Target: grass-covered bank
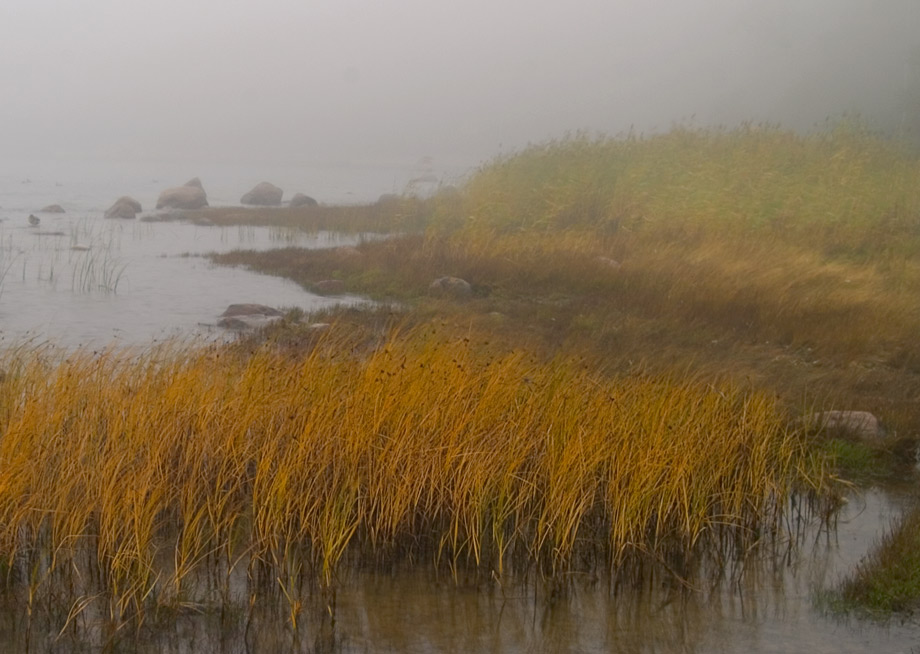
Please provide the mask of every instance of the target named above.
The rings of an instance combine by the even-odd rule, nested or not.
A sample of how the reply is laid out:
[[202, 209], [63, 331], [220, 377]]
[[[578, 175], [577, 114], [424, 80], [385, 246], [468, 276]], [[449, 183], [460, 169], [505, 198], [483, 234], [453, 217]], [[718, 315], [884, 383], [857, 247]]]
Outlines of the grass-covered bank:
[[[571, 139], [534, 147], [484, 166], [461, 188], [424, 201], [406, 200], [407, 210], [426, 212], [425, 229], [407, 233], [391, 212], [396, 205], [364, 208], [385, 225], [388, 216], [401, 236], [351, 249], [320, 251], [284, 249], [268, 253], [239, 252], [215, 257], [219, 263], [242, 264], [293, 279], [309, 288], [321, 279], [341, 278], [349, 291], [407, 302], [417, 316], [447, 316], [518, 343], [522, 339], [550, 351], [576, 351], [596, 356], [602, 366], [619, 369], [640, 361], [659, 370], [691, 367], [698, 372], [746, 379], [783, 395], [791, 409], [813, 404], [875, 411], [902, 436], [920, 433], [920, 348], [914, 335], [920, 330], [920, 163], [897, 148], [847, 125], [805, 138], [772, 128], [718, 132], [682, 130], [646, 139]], [[440, 275], [455, 275], [472, 283], [472, 298], [456, 303], [428, 296], [428, 284]], [[259, 220], [293, 223], [288, 212], [261, 212]], [[312, 212], [300, 214], [300, 228], [315, 229]]]
[[914, 615], [920, 607], [920, 510], [915, 509], [899, 519], [871, 553], [861, 561], [854, 573], [848, 578], [831, 598], [833, 604], [844, 610], [856, 609], [877, 618], [886, 619], [895, 614]]

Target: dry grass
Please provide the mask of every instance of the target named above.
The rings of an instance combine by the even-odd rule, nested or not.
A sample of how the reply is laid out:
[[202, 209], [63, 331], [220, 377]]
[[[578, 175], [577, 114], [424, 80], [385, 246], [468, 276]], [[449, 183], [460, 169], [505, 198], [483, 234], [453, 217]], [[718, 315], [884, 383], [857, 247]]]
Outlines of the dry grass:
[[[418, 317], [444, 316], [543, 350], [583, 353], [615, 369], [624, 361], [644, 361], [659, 371], [673, 365], [752, 379], [783, 395], [792, 408], [814, 403], [875, 411], [901, 434], [920, 434], [920, 414], [913, 399], [920, 388], [920, 349], [914, 336], [920, 329], [920, 162], [849, 123], [804, 137], [777, 129], [748, 126], [729, 131], [679, 130], [648, 138], [573, 138], [533, 147], [483, 166], [455, 196], [429, 200], [427, 231], [360, 246], [360, 257], [353, 252], [284, 250], [268, 253], [233, 253], [216, 258], [223, 263], [248, 265], [310, 285], [329, 276], [343, 279], [350, 291], [409, 302]], [[442, 274], [461, 277], [473, 284], [473, 298], [453, 304], [426, 297], [429, 283]]]
[[298, 353], [268, 344], [254, 349], [161, 347], [139, 355], [123, 351], [58, 353], [29, 351], [7, 354], [0, 397], [0, 551], [34, 596], [53, 591], [54, 602], [81, 611], [99, 594], [110, 599], [108, 612], [117, 623], [153, 605], [175, 606], [201, 601], [196, 580], [206, 573], [220, 586], [240, 564], [282, 586], [295, 627], [300, 604], [296, 590], [305, 578], [329, 586], [343, 560], [425, 558], [501, 576], [508, 565], [536, 568], [551, 579], [563, 582], [578, 552], [598, 552], [615, 569], [631, 556], [685, 561], [702, 551], [723, 558], [750, 546], [775, 527], [793, 487], [819, 488], [824, 470], [799, 437], [785, 429], [783, 416], [770, 396], [686, 380], [643, 377], [604, 379], [576, 360], [537, 361], [526, 354], [420, 331], [392, 334], [378, 347], [346, 337], [326, 338]]

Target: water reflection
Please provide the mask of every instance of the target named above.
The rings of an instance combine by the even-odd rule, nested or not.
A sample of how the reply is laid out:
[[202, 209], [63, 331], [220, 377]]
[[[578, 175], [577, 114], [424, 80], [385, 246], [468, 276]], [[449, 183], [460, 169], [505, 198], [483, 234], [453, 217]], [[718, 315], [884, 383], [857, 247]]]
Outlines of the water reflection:
[[213, 334], [218, 315], [231, 303], [259, 303], [279, 307], [296, 307], [309, 311], [337, 303], [355, 303], [357, 298], [325, 298], [310, 294], [294, 283], [281, 279], [211, 264], [200, 255], [237, 249], [267, 249], [287, 245], [312, 248], [354, 244], [359, 238], [328, 233], [309, 234], [289, 229], [258, 227], [214, 227], [175, 222], [152, 223], [110, 220], [84, 215], [43, 215], [40, 227], [31, 227], [25, 219], [0, 224], [0, 343], [49, 340], [65, 346], [109, 344], [112, 340], [127, 344], [145, 344], [156, 338]]
[[[508, 585], [458, 583], [423, 564], [381, 572], [365, 571], [344, 573], [333, 593], [307, 584], [289, 594], [271, 574], [245, 574], [240, 565], [224, 583], [208, 574], [190, 593], [200, 599], [172, 612], [151, 612], [141, 625], [114, 629], [106, 620], [106, 603], [100, 598], [89, 598], [90, 606], [75, 619], [68, 615], [70, 605], [53, 596], [38, 602], [31, 622], [26, 618], [27, 592], [15, 584], [7, 590], [0, 619], [0, 650], [72, 653], [83, 651], [200, 653], [301, 652], [623, 652], [641, 654], [663, 652], [862, 652], [867, 651], [910, 652], [919, 640], [920, 628], [913, 624], [880, 625], [855, 620], [848, 622], [823, 614], [815, 601], [816, 593], [833, 587], [889, 524], [889, 519], [900, 510], [903, 499], [874, 490], [852, 500], [840, 513], [837, 530], [829, 531], [813, 521], [793, 550], [780, 548], [745, 564], [743, 576], [727, 574], [711, 582], [675, 583], [659, 571], [633, 587], [618, 586], [587, 576], [574, 582], [570, 594], [548, 595], [538, 578]], [[292, 623], [291, 597], [302, 603]]]

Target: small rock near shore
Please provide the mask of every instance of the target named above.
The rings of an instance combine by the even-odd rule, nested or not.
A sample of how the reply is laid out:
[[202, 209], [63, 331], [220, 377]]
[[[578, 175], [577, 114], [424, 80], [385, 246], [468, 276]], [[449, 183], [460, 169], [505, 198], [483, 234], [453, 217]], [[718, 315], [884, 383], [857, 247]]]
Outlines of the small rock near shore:
[[289, 206], [293, 208], [295, 207], [308, 206], [318, 206], [318, 202], [313, 198], [302, 193], [296, 193], [290, 201]]
[[182, 186], [167, 189], [160, 193], [156, 206], [157, 209], [180, 209], [191, 210], [200, 209], [208, 206], [207, 195], [202, 186], [200, 180], [196, 177], [191, 180]]
[[252, 190], [242, 196], [241, 201], [242, 204], [258, 206], [280, 206], [283, 194], [282, 189], [268, 182], [261, 182], [255, 186]]
[[284, 315], [282, 311], [266, 305], [251, 303], [244, 303], [240, 304], [231, 304], [220, 316], [226, 318], [245, 316], [261, 316], [280, 317]]
[[39, 211], [42, 213], [65, 213], [64, 209], [61, 205], [57, 204], [53, 204], [44, 207]]
[[433, 281], [429, 286], [429, 293], [436, 295], [449, 296], [457, 298], [468, 297], [472, 294], [472, 287], [468, 282], [460, 278], [448, 276], [444, 276]]
[[137, 213], [142, 212], [142, 205], [136, 200], [129, 196], [122, 196], [115, 201], [112, 206], [107, 209], [104, 214], [104, 218], [113, 218], [134, 219]]

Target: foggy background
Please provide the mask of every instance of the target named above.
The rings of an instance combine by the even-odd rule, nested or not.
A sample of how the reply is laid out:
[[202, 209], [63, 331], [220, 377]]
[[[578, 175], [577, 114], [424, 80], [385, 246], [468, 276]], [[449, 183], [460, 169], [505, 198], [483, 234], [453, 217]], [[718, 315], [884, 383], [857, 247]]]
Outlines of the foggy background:
[[473, 164], [532, 143], [582, 129], [614, 134], [632, 127], [642, 132], [668, 129], [674, 123], [732, 126], [743, 120], [771, 121], [802, 130], [847, 111], [860, 112], [875, 125], [895, 130], [917, 120], [911, 99], [920, 85], [920, 0], [692, 0], [536, 2], [532, 0], [395, 0], [384, 2], [349, 0], [264, 0], [260, 3], [225, 0], [160, 0], [154, 3], [119, 0], [5, 0], [0, 6], [0, 157], [61, 160], [240, 161], [282, 164], [416, 162], [427, 155], [444, 165]]

